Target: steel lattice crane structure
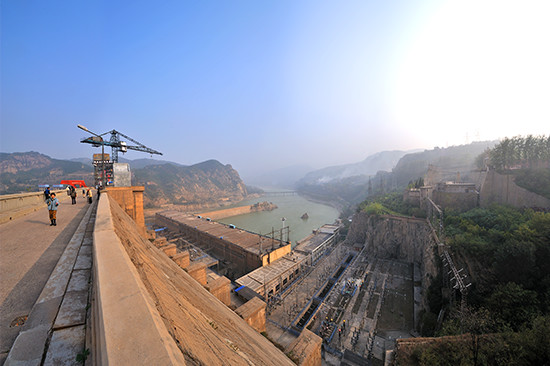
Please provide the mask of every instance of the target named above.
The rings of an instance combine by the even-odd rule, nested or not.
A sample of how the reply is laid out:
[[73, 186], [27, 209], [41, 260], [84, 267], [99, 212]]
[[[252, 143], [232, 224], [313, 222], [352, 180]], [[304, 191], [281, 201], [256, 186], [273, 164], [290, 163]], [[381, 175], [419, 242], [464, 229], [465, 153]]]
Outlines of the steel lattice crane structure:
[[[95, 147], [102, 146], [100, 145], [109, 146], [113, 149], [112, 150], [111, 158], [114, 163], [118, 163], [118, 152], [120, 151], [123, 153], [127, 152], [128, 149], [138, 151], [140, 151], [152, 154], [163, 155], [162, 153], [156, 150], [150, 148], [122, 133], [113, 129], [100, 135], [85, 138], [80, 141], [82, 143], [87, 143], [91, 144]], [[126, 141], [121, 141], [121, 136], [127, 140], [132, 142], [136, 145], [128, 145]], [[107, 133], [111, 135], [108, 141], [101, 136], [107, 135]]]

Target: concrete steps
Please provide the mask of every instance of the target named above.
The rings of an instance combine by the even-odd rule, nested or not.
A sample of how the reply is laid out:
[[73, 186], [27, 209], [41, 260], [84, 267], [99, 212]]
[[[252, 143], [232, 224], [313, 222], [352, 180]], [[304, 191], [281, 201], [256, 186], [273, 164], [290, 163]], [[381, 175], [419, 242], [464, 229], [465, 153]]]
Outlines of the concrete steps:
[[82, 357], [86, 355], [86, 323], [88, 316], [90, 293], [90, 281], [92, 262], [92, 237], [97, 205], [97, 200], [89, 208], [58, 262], [34, 306], [27, 320], [11, 349], [4, 365], [71, 365], [78, 364], [76, 356]]

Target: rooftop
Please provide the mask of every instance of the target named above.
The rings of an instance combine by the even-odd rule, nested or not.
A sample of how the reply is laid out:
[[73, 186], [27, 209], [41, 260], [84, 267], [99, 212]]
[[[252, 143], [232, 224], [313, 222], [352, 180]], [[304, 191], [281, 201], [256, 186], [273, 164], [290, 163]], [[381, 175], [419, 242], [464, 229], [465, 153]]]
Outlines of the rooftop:
[[237, 228], [231, 228], [227, 225], [222, 224], [192, 215], [183, 213], [178, 211], [167, 211], [156, 214], [197, 229], [201, 231], [224, 240], [255, 254], [259, 253], [261, 248], [262, 253], [268, 253], [282, 246], [291, 245], [287, 242], [283, 242], [280, 246], [280, 241], [258, 234]]
[[310, 253], [317, 249], [320, 245], [331, 237], [339, 229], [339, 225], [333, 225], [325, 224], [318, 229], [314, 231], [311, 235], [301, 241], [294, 249], [295, 250], [300, 251], [304, 253]]
[[284, 256], [267, 266], [261, 267], [243, 276], [236, 280], [239, 285], [243, 285], [257, 292], [264, 286], [262, 285], [269, 283], [272, 279], [277, 278], [288, 271], [297, 264], [307, 259], [306, 255], [294, 252]]
[[317, 232], [317, 233], [312, 234], [306, 238], [297, 245], [293, 250], [307, 253], [311, 253], [316, 249], [324, 242], [334, 234], [325, 233], [321, 233]]

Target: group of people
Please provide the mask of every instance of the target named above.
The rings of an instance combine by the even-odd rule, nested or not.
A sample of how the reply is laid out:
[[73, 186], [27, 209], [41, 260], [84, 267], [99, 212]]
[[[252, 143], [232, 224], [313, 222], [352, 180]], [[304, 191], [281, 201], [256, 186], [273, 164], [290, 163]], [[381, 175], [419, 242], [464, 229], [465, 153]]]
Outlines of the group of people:
[[[56, 220], [57, 212], [59, 204], [59, 200], [56, 196], [56, 193], [50, 191], [49, 187], [46, 187], [44, 192], [45, 200], [49, 212], [50, 226], [56, 226], [57, 224]], [[77, 194], [75, 187], [70, 184], [67, 188], [67, 193], [71, 198], [72, 204], [76, 204], [76, 200]], [[83, 188], [83, 197], [87, 197], [89, 205], [92, 201], [93, 195], [89, 187], [87, 190]]]

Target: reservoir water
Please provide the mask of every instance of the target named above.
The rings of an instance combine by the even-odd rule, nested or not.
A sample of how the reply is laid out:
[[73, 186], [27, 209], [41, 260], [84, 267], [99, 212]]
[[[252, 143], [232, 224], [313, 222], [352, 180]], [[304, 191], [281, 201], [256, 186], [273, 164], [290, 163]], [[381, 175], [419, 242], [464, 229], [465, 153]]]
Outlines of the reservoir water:
[[[290, 227], [290, 231], [289, 235], [293, 246], [300, 240], [308, 236], [314, 230], [325, 224], [331, 224], [338, 218], [339, 214], [338, 210], [330, 206], [310, 201], [298, 195], [290, 195], [280, 196], [270, 195], [266, 192], [264, 196], [258, 198], [245, 200], [239, 203], [238, 206], [249, 205], [265, 201], [271, 202], [278, 206], [276, 210], [257, 212], [224, 218], [218, 221], [227, 224], [232, 224], [240, 228], [254, 232], [264, 234], [271, 234], [272, 228], [277, 231], [281, 229], [283, 225], [282, 218], [286, 219], [284, 225]], [[301, 217], [305, 212], [310, 217], [306, 220], [302, 220]]]

